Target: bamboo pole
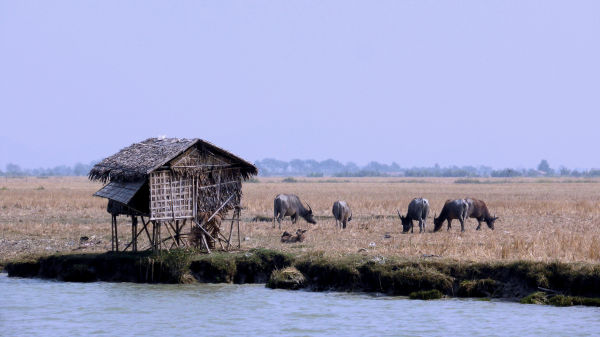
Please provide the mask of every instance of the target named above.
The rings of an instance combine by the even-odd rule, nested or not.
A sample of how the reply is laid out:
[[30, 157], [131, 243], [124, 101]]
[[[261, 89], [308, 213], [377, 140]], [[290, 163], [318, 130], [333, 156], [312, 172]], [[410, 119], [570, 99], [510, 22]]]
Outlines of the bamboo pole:
[[134, 233], [137, 233], [135, 238], [134, 245], [134, 251], [136, 251], [137, 253], [138, 247], [137, 240], [140, 233], [138, 233], [138, 221], [137, 216], [134, 216], [133, 220], [134, 224]]
[[174, 203], [173, 186], [173, 182], [170, 176], [169, 182], [170, 180], [169, 187], [170, 187], [171, 205], [172, 219], [175, 220], [174, 207]]
[[115, 227], [115, 241], [116, 251], [119, 252], [118, 234], [117, 225], [117, 218], [118, 217], [114, 216], [115, 222], [114, 221]]
[[145, 222], [143, 217], [141, 217], [142, 222], [144, 227], [143, 228], [145, 231], [148, 238], [149, 242], [152, 248], [153, 242], [153, 241], [147, 228], [147, 226], [149, 222]]
[[234, 193], [210, 216], [206, 221], [206, 223], [210, 222], [215, 215], [232, 199], [235, 195], [235, 193]]
[[228, 251], [231, 244], [231, 239], [234, 226], [234, 220], [237, 210], [237, 208], [234, 212], [231, 222], [230, 226], [230, 230], [229, 235], [227, 241], [227, 249]]
[[115, 214], [111, 215], [111, 251], [113, 251], [115, 250], [114, 239], [114, 224]]
[[176, 242], [175, 238], [172, 234], [169, 228], [169, 224], [168, 222], [165, 226], [166, 229], [169, 235], [174, 242]]
[[241, 210], [242, 209], [238, 210], [237, 224], [238, 238], [238, 249], [242, 248], [241, 247], [241, 239], [240, 228], [240, 224]]

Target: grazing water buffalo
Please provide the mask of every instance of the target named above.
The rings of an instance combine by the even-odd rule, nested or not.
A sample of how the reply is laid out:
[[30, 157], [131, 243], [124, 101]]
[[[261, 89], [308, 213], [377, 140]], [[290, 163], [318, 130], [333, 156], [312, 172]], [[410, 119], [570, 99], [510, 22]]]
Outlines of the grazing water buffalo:
[[336, 220], [336, 226], [345, 229], [348, 222], [352, 220], [352, 213], [350, 207], [345, 201], [341, 201], [337, 200], [333, 205], [332, 212]]
[[468, 203], [463, 199], [458, 199], [454, 200], [447, 200], [444, 205], [439, 217], [434, 217], [434, 232], [437, 232], [441, 227], [444, 221], [447, 220], [448, 222], [448, 231], [451, 227], [451, 223], [453, 219], [458, 219], [461, 224], [461, 231], [465, 232], [464, 231], [464, 221], [466, 220], [468, 209]]
[[413, 220], [418, 220], [419, 224], [419, 232], [425, 232], [426, 221], [429, 211], [429, 203], [427, 199], [421, 198], [414, 198], [409, 204], [407, 213], [405, 217], [400, 214], [399, 209], [397, 212], [402, 222], [403, 229], [403, 233], [407, 233], [410, 229], [411, 233], [413, 233]]
[[494, 228], [494, 222], [499, 218], [490, 215], [489, 211], [484, 201], [478, 199], [470, 198], [465, 199], [468, 204], [468, 208], [467, 217], [470, 218], [475, 218], [478, 222], [478, 226], [476, 230], [481, 230], [481, 222], [485, 221], [488, 227], [493, 230]]
[[274, 200], [274, 209], [273, 228], [275, 228], [275, 218], [279, 224], [279, 229], [281, 229], [281, 223], [282, 219], [286, 216], [290, 216], [293, 224], [295, 224], [299, 216], [303, 218], [308, 222], [312, 224], [316, 224], [310, 205], [307, 204], [308, 209], [304, 207], [298, 196], [291, 194], [278, 194]]

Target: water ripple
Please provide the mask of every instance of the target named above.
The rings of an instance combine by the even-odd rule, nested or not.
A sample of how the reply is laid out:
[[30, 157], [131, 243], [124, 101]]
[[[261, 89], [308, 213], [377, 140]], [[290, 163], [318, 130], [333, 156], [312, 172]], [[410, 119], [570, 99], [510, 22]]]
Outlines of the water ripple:
[[9, 278], [0, 273], [0, 298], [4, 299], [0, 311], [0, 334], [8, 336], [130, 336], [134, 335], [155, 336], [187, 336], [191, 335], [214, 336], [246, 336], [250, 335], [273, 336], [411, 336], [419, 335], [436, 336], [458, 335], [481, 336], [540, 336], [553, 335], [588, 336], [597, 335], [600, 330], [599, 308], [576, 307], [562, 308], [493, 301], [460, 300], [414, 301], [401, 297], [391, 297], [368, 294], [322, 293], [299, 291], [269, 290], [262, 285], [198, 284], [194, 285], [159, 285], [120, 283], [64, 283], [44, 280]]

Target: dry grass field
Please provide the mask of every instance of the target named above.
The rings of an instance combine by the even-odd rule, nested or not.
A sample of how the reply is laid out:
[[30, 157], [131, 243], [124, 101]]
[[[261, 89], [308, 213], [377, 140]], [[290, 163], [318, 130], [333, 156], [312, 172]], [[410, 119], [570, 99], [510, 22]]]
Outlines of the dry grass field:
[[[548, 260], [600, 262], [600, 180], [552, 179], [478, 179], [479, 183], [458, 184], [454, 178], [433, 179], [375, 178], [330, 179], [326, 178], [297, 178], [295, 183], [284, 183], [282, 178], [260, 178], [258, 183], [244, 183], [242, 223], [242, 249], [262, 247], [301, 253], [319, 252], [326, 255], [339, 256], [361, 252], [371, 255], [418, 257], [432, 255], [469, 261], [519, 260]], [[105, 210], [107, 200], [91, 196], [101, 185], [90, 182], [84, 177], [62, 178], [0, 178], [0, 263], [25, 256], [63, 252], [105, 251], [110, 249], [110, 216]], [[405, 213], [410, 199], [421, 196], [430, 199], [431, 213], [440, 212], [445, 200], [470, 196], [484, 200], [492, 213], [500, 218], [492, 232], [484, 223], [480, 232], [475, 230], [477, 223], [475, 219], [468, 219], [464, 233], [460, 233], [460, 224], [455, 220], [451, 231], [446, 231], [446, 224], [438, 233], [432, 233], [433, 222], [431, 214], [427, 221], [427, 233], [419, 234], [418, 230], [413, 234], [404, 234], [395, 210]], [[310, 225], [301, 219], [293, 226], [288, 218], [282, 224], [282, 229], [273, 229], [271, 222], [251, 221], [256, 217], [273, 217], [273, 197], [279, 193], [294, 193], [310, 204], [318, 219], [317, 225]], [[337, 229], [331, 214], [332, 203], [339, 199], [345, 200], [352, 206], [354, 217], [345, 231]], [[279, 239], [283, 231], [295, 232], [297, 228], [308, 229], [306, 242], [294, 244], [282, 244]], [[120, 217], [121, 248], [128, 240], [131, 234], [127, 218]], [[78, 239], [83, 236], [91, 237], [87, 243], [81, 245]]]

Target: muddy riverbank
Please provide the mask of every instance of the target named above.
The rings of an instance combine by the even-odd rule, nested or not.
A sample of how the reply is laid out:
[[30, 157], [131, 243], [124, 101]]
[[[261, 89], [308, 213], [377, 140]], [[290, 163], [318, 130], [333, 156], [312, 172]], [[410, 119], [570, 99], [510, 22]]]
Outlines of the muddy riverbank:
[[[107, 281], [112, 282], [161, 283], [266, 283], [271, 288], [304, 289], [314, 291], [373, 292], [391, 295], [402, 295], [417, 298], [434, 298], [439, 296], [497, 298], [519, 300], [538, 292], [536, 299], [545, 298], [534, 303], [599, 305], [595, 298], [600, 297], [600, 266], [586, 263], [534, 262], [523, 261], [483, 263], [434, 258], [406, 259], [380, 256], [372, 257], [356, 255], [339, 258], [325, 258], [321, 253], [297, 255], [264, 249], [255, 249], [244, 252], [204, 254], [178, 250], [156, 254], [147, 252], [55, 255], [9, 263], [4, 267], [10, 277], [33, 277], [77, 282]], [[560, 301], [547, 301], [556, 296], [563, 296]], [[567, 300], [570, 298], [585, 298], [594, 300]]]

